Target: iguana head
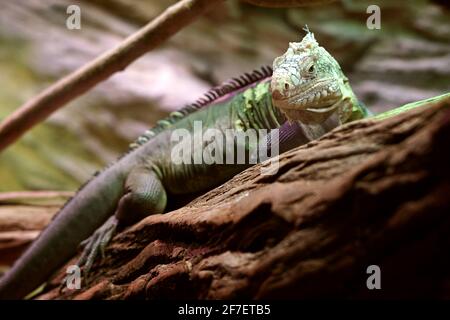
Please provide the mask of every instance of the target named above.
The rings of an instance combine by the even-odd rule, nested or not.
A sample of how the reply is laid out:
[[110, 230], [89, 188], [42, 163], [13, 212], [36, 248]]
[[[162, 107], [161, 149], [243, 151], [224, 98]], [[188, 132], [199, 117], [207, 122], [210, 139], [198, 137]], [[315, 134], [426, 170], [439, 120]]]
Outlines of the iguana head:
[[273, 63], [273, 73], [271, 83], [272, 100], [275, 106], [282, 110], [290, 120], [299, 120], [304, 123], [321, 123], [330, 117], [334, 112], [338, 112], [340, 120], [343, 124], [351, 114], [351, 103], [356, 100], [345, 76], [336, 60], [316, 41], [313, 34], [306, 29], [307, 33], [301, 42], [291, 42], [286, 52], [281, 56], [276, 58]]

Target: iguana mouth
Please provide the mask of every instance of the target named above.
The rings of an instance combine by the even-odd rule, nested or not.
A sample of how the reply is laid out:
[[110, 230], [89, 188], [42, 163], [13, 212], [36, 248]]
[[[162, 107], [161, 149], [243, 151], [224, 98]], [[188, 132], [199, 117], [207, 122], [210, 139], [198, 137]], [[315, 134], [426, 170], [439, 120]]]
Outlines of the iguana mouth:
[[306, 110], [318, 113], [328, 112], [334, 108], [334, 104], [341, 98], [342, 94], [335, 78], [327, 78], [316, 82], [312, 85], [305, 89], [303, 88], [297, 88], [293, 90], [281, 93], [277, 90], [274, 90], [272, 94], [272, 98], [276, 107], [283, 109], [300, 110]]
[[325, 113], [334, 110], [336, 107], [337, 109], [337, 104], [334, 104], [328, 107], [320, 108], [309, 108], [306, 109], [304, 110], [312, 112], [317, 113]]
[[324, 108], [292, 109], [285, 109], [279, 108], [285, 115], [288, 119], [295, 120], [299, 120], [306, 123], [315, 122], [321, 123], [320, 119], [326, 119], [329, 115], [333, 113], [338, 106], [337, 104], [332, 105]]

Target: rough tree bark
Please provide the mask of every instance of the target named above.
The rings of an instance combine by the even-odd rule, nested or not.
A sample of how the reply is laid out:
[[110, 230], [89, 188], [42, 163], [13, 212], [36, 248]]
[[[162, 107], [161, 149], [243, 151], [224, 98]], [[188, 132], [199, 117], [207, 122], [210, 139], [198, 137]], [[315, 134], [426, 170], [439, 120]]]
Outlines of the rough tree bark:
[[13, 263], [38, 235], [43, 228], [50, 223], [51, 219], [58, 210], [73, 194], [72, 192], [32, 191], [27, 192], [18, 192], [0, 193], [0, 274], [2, 267], [11, 266]]
[[[245, 171], [223, 185], [198, 198], [188, 205], [170, 213], [151, 216], [117, 236], [107, 250], [105, 259], [95, 265], [90, 278], [82, 282], [82, 290], [59, 293], [56, 287], [41, 295], [40, 299], [107, 299], [200, 298], [217, 299], [240, 298], [300, 298], [333, 297], [368, 298], [449, 297], [450, 195], [450, 95], [424, 101], [424, 107], [416, 108], [384, 120], [363, 120], [340, 127], [320, 139], [281, 155], [279, 172], [271, 176], [261, 176], [259, 164]], [[373, 264], [380, 266], [382, 290], [367, 290], [367, 267]], [[61, 272], [51, 283], [56, 286], [65, 274]]]

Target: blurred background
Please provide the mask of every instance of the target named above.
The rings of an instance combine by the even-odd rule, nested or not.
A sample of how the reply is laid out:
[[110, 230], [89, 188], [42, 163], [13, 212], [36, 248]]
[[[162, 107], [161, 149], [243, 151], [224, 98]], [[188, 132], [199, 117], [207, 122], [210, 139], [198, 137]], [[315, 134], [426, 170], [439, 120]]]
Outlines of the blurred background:
[[[448, 92], [450, 88], [450, 11], [446, 1], [347, 0], [324, 6], [293, 9], [273, 9], [259, 8], [233, 0], [228, 0], [179, 33], [162, 46], [147, 54], [121, 73], [104, 82], [88, 93], [57, 112], [44, 123], [33, 129], [11, 147], [0, 154], [0, 191], [35, 190], [74, 190], [96, 170], [117, 158], [137, 136], [169, 112], [195, 100], [210, 87], [237, 75], [272, 63], [273, 59], [285, 51], [289, 41], [299, 41], [303, 36], [302, 27], [307, 24], [321, 45], [334, 55], [348, 76], [358, 97], [375, 113], [409, 102]], [[148, 0], [0, 0], [0, 119], [4, 117], [53, 82], [113, 47], [176, 1]], [[72, 3], [81, 7], [81, 30], [67, 30], [66, 25], [66, 9]], [[381, 30], [369, 30], [366, 26], [366, 9], [371, 3], [381, 7]]]

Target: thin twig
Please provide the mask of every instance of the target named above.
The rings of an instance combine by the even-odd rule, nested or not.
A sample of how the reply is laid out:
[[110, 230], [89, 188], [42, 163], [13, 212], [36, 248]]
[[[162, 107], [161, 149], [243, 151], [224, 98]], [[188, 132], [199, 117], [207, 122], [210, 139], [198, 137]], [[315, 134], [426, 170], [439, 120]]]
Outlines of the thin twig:
[[22, 136], [25, 132], [38, 123], [44, 120], [55, 111], [70, 101], [84, 93], [115, 73], [123, 70], [134, 61], [166, 40], [178, 31], [193, 21], [209, 8], [224, 0], [183, 0], [168, 8], [160, 15], [134, 34], [130, 36], [118, 46], [110, 50], [74, 72], [63, 78], [20, 107], [3, 121], [0, 125], [0, 151]]
[[264, 7], [280, 8], [293, 7], [302, 7], [320, 5], [330, 3], [338, 0], [241, 0], [248, 3], [249, 3], [253, 5]]

